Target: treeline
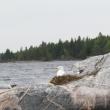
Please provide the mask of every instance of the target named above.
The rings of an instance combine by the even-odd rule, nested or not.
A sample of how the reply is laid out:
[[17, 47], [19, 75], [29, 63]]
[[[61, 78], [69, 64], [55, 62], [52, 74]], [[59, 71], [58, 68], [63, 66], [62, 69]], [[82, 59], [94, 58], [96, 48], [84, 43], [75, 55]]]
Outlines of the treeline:
[[30, 46], [30, 48], [27, 48], [27, 47], [23, 50], [24, 49], [19, 49], [21, 50], [14, 53], [8, 49], [7, 48], [6, 52], [0, 54], [0, 60], [1, 62], [8, 61], [14, 61], [37, 60], [45, 61], [52, 60], [66, 60], [79, 59], [83, 59], [89, 57], [87, 56], [92, 56], [97, 55], [104, 54], [108, 52], [110, 52], [110, 36], [101, 34], [103, 33], [99, 33], [99, 34], [96, 38], [92, 39], [88, 37], [86, 38], [81, 39], [80, 35], [77, 39], [70, 38], [72, 39], [69, 41], [68, 40], [64, 41], [64, 42], [60, 39], [58, 43], [48, 43], [42, 42], [42, 44], [37, 47]]

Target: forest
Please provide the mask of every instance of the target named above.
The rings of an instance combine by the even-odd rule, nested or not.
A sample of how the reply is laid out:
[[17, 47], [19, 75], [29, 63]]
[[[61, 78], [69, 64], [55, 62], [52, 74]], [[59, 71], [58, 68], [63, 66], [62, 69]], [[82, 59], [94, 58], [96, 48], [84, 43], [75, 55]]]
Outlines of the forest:
[[80, 36], [76, 39], [71, 38], [70, 40], [62, 41], [60, 38], [59, 41], [56, 43], [51, 42], [49, 43], [43, 42], [38, 46], [30, 46], [29, 48], [25, 47], [25, 49], [22, 49], [22, 48], [18, 51], [17, 52], [13, 52], [9, 49], [5, 49], [7, 50], [5, 52], [0, 54], [0, 62], [17, 61], [28, 61], [32, 60], [43, 61], [60, 60], [69, 60], [84, 59], [90, 56], [101, 55], [110, 52], [110, 36], [108, 35], [104, 35], [100, 32], [95, 38], [88, 38], [90, 37], [83, 38]]

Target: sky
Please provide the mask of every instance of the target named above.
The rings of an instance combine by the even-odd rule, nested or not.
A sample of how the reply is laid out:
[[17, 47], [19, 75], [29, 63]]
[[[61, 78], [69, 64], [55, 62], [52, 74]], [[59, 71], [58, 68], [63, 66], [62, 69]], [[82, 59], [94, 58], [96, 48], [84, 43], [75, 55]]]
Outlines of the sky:
[[98, 35], [99, 32], [103, 32], [102, 33], [107, 35], [108, 33], [110, 36], [110, 0], [0, 0], [0, 52], [3, 52], [8, 48], [13, 51], [17, 51], [18, 50], [22, 47], [29, 47], [30, 45], [37, 46], [43, 41], [48, 42], [57, 42], [60, 38], [64, 41], [65, 40], [70, 40], [71, 37], [76, 38], [80, 35], [82, 37], [86, 37], [88, 36], [92, 38]]

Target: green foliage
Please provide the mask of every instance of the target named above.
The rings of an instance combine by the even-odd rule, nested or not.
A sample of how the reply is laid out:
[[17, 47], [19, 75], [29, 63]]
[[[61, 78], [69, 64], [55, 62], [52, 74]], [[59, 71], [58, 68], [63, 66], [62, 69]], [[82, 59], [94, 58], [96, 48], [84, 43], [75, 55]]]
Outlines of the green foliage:
[[14, 56], [13, 52], [11, 52], [8, 48], [5, 53], [6, 54], [1, 54], [1, 58], [0, 59], [4, 61], [11, 61], [15, 59], [15, 54]]
[[93, 39], [88, 38], [81, 38], [80, 36], [76, 39], [71, 38], [71, 40], [69, 41], [67, 40], [63, 42], [61, 39], [57, 42], [59, 43], [48, 43], [42, 42], [42, 44], [37, 47], [30, 46], [29, 48], [25, 47], [24, 51], [21, 47], [20, 51], [18, 51], [14, 53], [7, 49], [6, 52], [0, 54], [0, 61], [14, 61], [19, 60], [17, 61], [28, 60], [40, 60], [44, 61], [55, 60], [66, 60], [79, 59], [83, 59], [89, 56], [104, 54], [108, 52], [110, 52], [110, 36], [107, 35], [107, 36], [104, 35], [100, 32], [98, 36], [97, 37]]

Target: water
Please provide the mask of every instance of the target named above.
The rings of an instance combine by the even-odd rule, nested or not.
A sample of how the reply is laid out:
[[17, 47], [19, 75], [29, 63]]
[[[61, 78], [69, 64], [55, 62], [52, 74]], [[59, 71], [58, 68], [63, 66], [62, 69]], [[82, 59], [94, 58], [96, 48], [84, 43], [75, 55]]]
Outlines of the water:
[[37, 84], [41, 84], [48, 83], [51, 78], [56, 75], [56, 71], [58, 70], [54, 69], [58, 66], [64, 66], [65, 70], [68, 71], [72, 69], [72, 65], [77, 61], [59, 61], [43, 62], [32, 61], [28, 62], [19, 62], [11, 63], [13, 62], [5, 63], [0, 63], [0, 86], [11, 84], [24, 85]]

